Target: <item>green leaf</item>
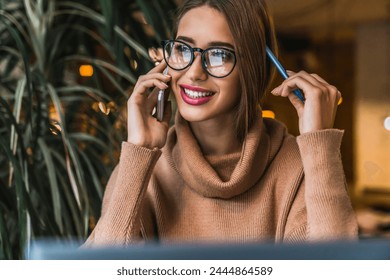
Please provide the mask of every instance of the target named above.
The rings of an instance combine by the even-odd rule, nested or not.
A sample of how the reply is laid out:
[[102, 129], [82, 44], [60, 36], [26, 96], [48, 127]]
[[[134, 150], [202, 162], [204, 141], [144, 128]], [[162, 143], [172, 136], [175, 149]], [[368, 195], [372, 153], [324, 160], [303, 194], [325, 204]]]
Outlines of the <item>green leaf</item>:
[[[20, 120], [20, 116], [23, 98], [26, 86], [26, 81], [25, 76], [18, 82], [17, 87], [15, 93], [14, 115], [16, 121], [19, 125]], [[15, 127], [13, 124], [11, 132], [11, 141], [10, 139], [11, 145], [11, 149], [15, 155], [16, 151], [18, 134], [17, 136], [15, 129]]]
[[[73, 148], [70, 144], [67, 134], [66, 129], [65, 117], [64, 116], [63, 111], [60, 100], [54, 88], [49, 84], [47, 87], [50, 96], [52, 100], [59, 118], [59, 123], [61, 127], [61, 133], [64, 146], [65, 150], [66, 164], [69, 177], [72, 189], [78, 205], [81, 209], [81, 204], [79, 190], [77, 182], [76, 177], [73, 170], [71, 161], [72, 153], [74, 153]], [[81, 172], [81, 170], [76, 169], [76, 172]]]
[[125, 89], [116, 81], [114, 76], [109, 73], [105, 68], [101, 67], [98, 66], [98, 68], [109, 80], [119, 91], [123, 96], [127, 98], [128, 96], [128, 95]]
[[95, 59], [88, 57], [80, 55], [71, 55], [73, 56], [68, 56], [63, 60], [66, 61], [83, 61], [93, 65], [97, 67], [103, 67], [112, 71], [116, 74], [133, 84], [136, 82], [136, 78], [130, 73], [127, 73], [110, 63], [100, 59]]
[[52, 158], [50, 149], [42, 138], [38, 138], [38, 143], [43, 155], [47, 170], [48, 174], [51, 191], [52, 203], [52, 207], [54, 214], [55, 221], [58, 226], [61, 234], [63, 233], [62, 212], [60, 200], [60, 193], [55, 171], [55, 165]]
[[[75, 227], [76, 232], [78, 236], [82, 236], [84, 232], [83, 228], [83, 224], [81, 218], [80, 210], [77, 204], [77, 201], [72, 191], [69, 190], [69, 178], [65, 176], [62, 171], [67, 169], [66, 162], [63, 156], [56, 151], [53, 150], [52, 153], [53, 159], [55, 159], [57, 168], [56, 167], [56, 171], [57, 177], [59, 182], [62, 187], [63, 192], [65, 196], [62, 199], [70, 209], [72, 220], [71, 224]], [[69, 234], [69, 228], [66, 227], [65, 230]], [[65, 221], [69, 217], [63, 217]], [[57, 167], [60, 165], [62, 169]]]
[[70, 139], [75, 140], [86, 142], [91, 142], [97, 144], [103, 151], [106, 149], [106, 145], [103, 141], [92, 135], [86, 133], [80, 132], [76, 132], [78, 133], [69, 133], [69, 135]]
[[[24, 67], [25, 67], [25, 71], [27, 82], [27, 89], [29, 94], [29, 98], [31, 106], [30, 106], [28, 111], [28, 115], [31, 119], [32, 111], [32, 101], [31, 103], [32, 97], [32, 82], [31, 78], [30, 67], [28, 61], [28, 57], [27, 52], [25, 46], [22, 41], [21, 38], [16, 30], [9, 25], [6, 21], [2, 20], [0, 20], [4, 23], [8, 30], [11, 36], [12, 36], [16, 43], [18, 48], [22, 55]], [[2, 18], [1, 16], [0, 19]]]
[[56, 91], [52, 85], [48, 84], [47, 88], [54, 105], [59, 116], [59, 123], [62, 130], [61, 134], [64, 145], [67, 168], [69, 177], [71, 182], [72, 188], [74, 194], [79, 207], [82, 213], [82, 217], [84, 220], [84, 229], [86, 232], [88, 225], [88, 221], [89, 217], [88, 210], [84, 204], [88, 199], [87, 194], [85, 190], [86, 186], [85, 182], [85, 178], [82, 166], [75, 150], [75, 146], [72, 142], [68, 135], [67, 130], [65, 123], [65, 119], [61, 105], [61, 103]]
[[114, 26], [114, 31], [130, 46], [137, 52], [143, 56], [143, 57], [149, 61], [151, 61], [151, 60], [148, 53], [144, 47], [141, 44], [134, 40], [130, 37], [118, 26]]
[[[23, 250], [28, 253], [31, 237], [55, 236], [63, 238], [70, 237], [86, 237], [90, 215], [97, 220], [99, 215], [104, 183], [108, 179], [118, 155], [125, 128], [115, 128], [113, 123], [124, 122], [122, 111], [113, 110], [108, 116], [91, 109], [92, 102], [124, 102], [128, 97], [125, 90], [136, 82], [138, 74], [147, 71], [152, 65], [147, 51], [148, 47], [158, 41], [159, 37], [151, 37], [134, 15], [140, 11], [136, 1], [95, 0], [91, 1], [0, 0], [0, 93], [0, 207], [0, 258], [23, 258]], [[160, 37], [164, 37], [170, 18], [168, 11], [174, 0], [151, 0], [142, 2], [141, 12], [148, 14], [148, 21]], [[91, 64], [97, 73], [90, 79], [80, 79], [74, 71], [83, 62]], [[58, 136], [50, 133], [54, 120], [59, 122]], [[135, 59], [139, 67], [135, 69], [130, 66]]]
[[111, 41], [113, 37], [112, 34], [112, 28], [114, 20], [113, 17], [113, 5], [111, 0], [99, 0], [101, 10], [105, 19], [105, 36], [106, 40], [107, 40]]
[[3, 259], [12, 259], [12, 249], [9, 237], [7, 226], [5, 220], [3, 216], [3, 212], [4, 212], [0, 204], [0, 246], [1, 244], [0, 251], [0, 260]]
[[89, 158], [82, 150], [79, 151], [83, 159], [87, 166], [89, 173], [89, 174], [92, 178], [92, 181], [96, 191], [98, 195], [100, 200], [102, 200], [103, 194], [103, 188], [101, 184], [100, 180], [97, 175], [93, 166], [90, 159]]
[[102, 99], [107, 100], [105, 101], [110, 101], [113, 99], [108, 95], [107, 95], [103, 92], [97, 89], [90, 87], [79, 85], [74, 85], [76, 86], [72, 86], [60, 87], [55, 90], [59, 93], [68, 93], [83, 92], [88, 96], [94, 100], [98, 101], [102, 101]]
[[[26, 32], [20, 22], [24, 22], [26, 21], [25, 17], [16, 17], [11, 14], [10, 14], [5, 11], [0, 9], [0, 16], [5, 18], [11, 22], [16, 28], [18, 33], [22, 34], [23, 38], [26, 42], [30, 42], [28, 33]], [[7, 26], [4, 26], [6, 30], [7, 28], [8, 30]]]
[[56, 13], [56, 15], [69, 14], [77, 15], [91, 19], [97, 22], [98, 23], [105, 24], [105, 18], [101, 15], [92, 9], [89, 8], [84, 5], [75, 2], [65, 1], [61, 1], [57, 3], [59, 7], [66, 7], [70, 9], [68, 10], [60, 10], [60, 11]]
[[0, 147], [5, 153], [13, 168], [15, 174], [14, 179], [15, 177], [16, 196], [17, 200], [18, 218], [18, 224], [20, 233], [19, 234], [19, 257], [23, 259], [25, 247], [28, 243], [29, 228], [28, 225], [28, 217], [27, 206], [25, 200], [25, 188], [23, 180], [23, 175], [21, 171], [17, 160], [12, 153], [12, 152], [2, 138], [0, 138]]

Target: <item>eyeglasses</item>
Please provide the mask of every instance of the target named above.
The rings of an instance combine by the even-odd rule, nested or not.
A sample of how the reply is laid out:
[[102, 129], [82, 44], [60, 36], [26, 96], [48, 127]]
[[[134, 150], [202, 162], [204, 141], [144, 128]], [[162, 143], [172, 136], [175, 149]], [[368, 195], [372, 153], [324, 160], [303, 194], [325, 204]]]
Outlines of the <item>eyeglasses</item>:
[[233, 70], [236, 64], [236, 59], [235, 52], [227, 48], [219, 47], [212, 47], [204, 50], [200, 48], [193, 48], [189, 45], [183, 42], [176, 40], [166, 40], [162, 41], [164, 58], [169, 67], [175, 70], [183, 70], [192, 65], [195, 58], [195, 52], [200, 52], [203, 69], [210, 75], [217, 78], [222, 78], [228, 76]]

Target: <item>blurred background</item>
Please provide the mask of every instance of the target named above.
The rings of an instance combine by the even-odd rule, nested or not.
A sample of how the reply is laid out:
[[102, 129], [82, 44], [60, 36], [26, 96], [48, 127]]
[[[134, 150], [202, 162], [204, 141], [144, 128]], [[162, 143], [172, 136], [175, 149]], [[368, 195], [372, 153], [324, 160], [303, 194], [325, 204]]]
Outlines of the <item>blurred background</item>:
[[[342, 94], [342, 102], [339, 106], [335, 126], [345, 130], [342, 146], [342, 158], [351, 196], [358, 216], [362, 236], [389, 236], [390, 224], [389, 212], [390, 208], [390, 63], [390, 0], [365, 1], [361, 0], [313, 0], [309, 1], [299, 0], [270, 0], [275, 19], [280, 46], [280, 58], [287, 68], [296, 71], [301, 69], [318, 74], [330, 83], [338, 87]], [[286, 123], [291, 133], [298, 134], [296, 114], [286, 100], [269, 96], [265, 99], [264, 109], [272, 110], [277, 118]]]
[[[120, 144], [126, 136], [126, 100], [138, 76], [148, 71], [153, 65], [152, 61], [161, 40], [169, 37], [175, 8], [181, 0], [83, 0], [79, 1], [35, 0], [0, 0], [0, 259], [20, 259], [27, 253], [31, 240], [42, 237], [75, 238], [86, 238], [99, 218], [101, 202], [107, 180], [118, 159]], [[286, 68], [294, 71], [303, 70], [316, 73], [341, 90], [343, 98], [339, 106], [335, 127], [345, 130], [342, 146], [342, 157], [352, 201], [358, 215], [361, 238], [390, 237], [390, 0], [363, 1], [341, 0], [269, 0], [278, 34], [280, 59]], [[269, 94], [263, 100], [264, 115], [283, 121], [293, 135], [298, 135], [297, 117], [292, 106], [286, 99], [274, 97]], [[277, 76], [275, 86], [282, 81]]]

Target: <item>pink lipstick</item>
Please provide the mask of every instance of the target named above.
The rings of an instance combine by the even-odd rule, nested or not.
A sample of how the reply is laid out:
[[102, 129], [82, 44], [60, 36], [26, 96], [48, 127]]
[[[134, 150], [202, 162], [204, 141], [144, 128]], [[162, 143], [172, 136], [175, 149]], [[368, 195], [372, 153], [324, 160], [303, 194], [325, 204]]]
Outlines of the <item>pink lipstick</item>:
[[181, 96], [184, 102], [190, 105], [196, 106], [205, 104], [211, 100], [215, 93], [202, 88], [188, 85], [180, 85], [181, 91], [180, 89]]

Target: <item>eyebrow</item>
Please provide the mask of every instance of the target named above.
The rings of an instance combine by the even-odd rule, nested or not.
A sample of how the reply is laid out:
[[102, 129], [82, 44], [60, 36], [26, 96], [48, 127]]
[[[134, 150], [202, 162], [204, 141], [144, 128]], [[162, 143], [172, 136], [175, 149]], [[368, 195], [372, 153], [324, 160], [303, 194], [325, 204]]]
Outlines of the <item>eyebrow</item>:
[[[211, 47], [226, 47], [231, 49], [234, 50], [234, 46], [231, 44], [226, 42], [220, 41], [213, 41], [208, 43], [208, 45]], [[183, 36], [179, 36], [175, 39], [178, 40], [184, 41], [191, 44], [195, 44], [195, 40], [189, 37]]]

